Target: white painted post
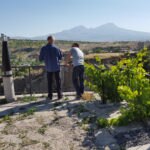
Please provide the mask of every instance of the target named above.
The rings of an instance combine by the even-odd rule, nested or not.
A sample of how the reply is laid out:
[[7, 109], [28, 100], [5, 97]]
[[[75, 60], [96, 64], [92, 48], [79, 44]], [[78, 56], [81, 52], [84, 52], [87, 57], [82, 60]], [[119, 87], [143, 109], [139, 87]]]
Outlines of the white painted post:
[[1, 35], [2, 39], [2, 69], [4, 74], [3, 75], [4, 94], [7, 101], [8, 102], [12, 102], [16, 100], [15, 92], [14, 87], [14, 82], [13, 78], [12, 73], [10, 62], [10, 60], [8, 48], [7, 41], [8, 43], [8, 38], [3, 34]]

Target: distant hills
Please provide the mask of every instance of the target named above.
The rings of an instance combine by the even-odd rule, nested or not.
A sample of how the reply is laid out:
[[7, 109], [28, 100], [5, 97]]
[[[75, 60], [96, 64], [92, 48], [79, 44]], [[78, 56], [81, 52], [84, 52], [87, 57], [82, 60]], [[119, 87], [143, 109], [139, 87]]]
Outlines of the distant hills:
[[[61, 32], [51, 34], [55, 36], [57, 40], [78, 41], [83, 41], [96, 42], [100, 42], [104, 41], [108, 42], [117, 41], [145, 41], [150, 40], [150, 33], [145, 32], [135, 31], [127, 29], [122, 28], [112, 23], [109, 23], [105, 24], [95, 28], [87, 28], [83, 26], [78, 26], [71, 29], [65, 30]], [[46, 36], [33, 37], [32, 40], [45, 40], [48, 35], [44, 35]]]

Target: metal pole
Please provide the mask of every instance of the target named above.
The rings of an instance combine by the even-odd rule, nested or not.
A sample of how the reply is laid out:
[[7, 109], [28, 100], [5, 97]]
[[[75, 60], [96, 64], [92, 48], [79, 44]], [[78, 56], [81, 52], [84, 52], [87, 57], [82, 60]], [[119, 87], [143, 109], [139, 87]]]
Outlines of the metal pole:
[[12, 102], [12, 101], [16, 100], [14, 86], [14, 82], [12, 74], [10, 59], [10, 57], [8, 47], [8, 40], [7, 36], [6, 36], [3, 34], [1, 34], [2, 42], [2, 65], [3, 77], [4, 91], [5, 97], [8, 102]]
[[31, 70], [31, 66], [29, 66], [29, 80], [30, 84], [29, 82], [30, 86], [30, 96], [32, 96], [32, 81]]

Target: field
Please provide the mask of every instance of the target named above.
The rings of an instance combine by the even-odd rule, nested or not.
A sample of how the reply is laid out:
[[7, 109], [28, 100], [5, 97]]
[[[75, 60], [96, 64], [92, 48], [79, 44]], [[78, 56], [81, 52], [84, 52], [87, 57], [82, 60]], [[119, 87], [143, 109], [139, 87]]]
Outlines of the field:
[[[140, 43], [142, 42], [98, 42], [77, 42], [79, 43], [81, 48], [86, 55], [87, 60], [88, 59], [92, 59], [97, 53], [107, 53], [105, 54], [101, 54], [99, 55], [101, 59], [106, 58], [113, 57], [117, 57], [121, 55], [118, 53], [124, 53], [129, 51], [133, 51], [141, 49], [141, 44], [142, 46], [144, 45]], [[45, 45], [46, 43], [46, 41], [40, 41], [22, 40], [15, 40], [11, 39], [10, 41], [9, 39], [9, 47], [11, 54], [11, 56], [12, 64], [16, 65], [23, 64], [39, 64], [38, 59], [38, 57], [41, 47]], [[55, 43], [64, 53], [70, 50], [73, 41], [56, 41], [56, 43]], [[1, 42], [0, 44], [0, 52], [1, 50]], [[0, 55], [1, 57], [1, 53]]]

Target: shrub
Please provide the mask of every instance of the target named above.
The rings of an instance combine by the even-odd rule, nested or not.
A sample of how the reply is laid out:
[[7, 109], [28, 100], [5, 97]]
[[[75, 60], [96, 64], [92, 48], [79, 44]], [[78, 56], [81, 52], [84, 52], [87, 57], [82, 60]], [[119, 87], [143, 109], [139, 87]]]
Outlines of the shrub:
[[86, 75], [87, 77], [86, 84], [90, 89], [95, 91], [95, 92], [99, 93], [103, 101], [103, 103], [106, 103], [106, 101], [116, 102], [120, 102], [121, 100], [121, 99], [118, 93], [117, 89], [119, 84], [119, 80], [118, 79], [120, 75], [115, 70], [115, 68], [110, 69], [112, 70], [107, 70], [105, 66], [103, 65], [99, 59], [97, 59], [97, 65], [90, 64], [86, 64]]
[[[147, 73], [146, 72], [143, 68], [143, 62], [145, 62], [141, 59], [146, 55], [146, 50], [144, 50], [138, 54], [137, 57], [132, 60], [131, 63], [126, 64], [126, 69], [128, 66], [132, 72], [132, 76], [130, 76], [130, 82], [127, 84], [122, 85], [118, 86], [118, 91], [121, 97], [127, 101], [128, 103], [128, 108], [124, 108], [121, 112], [123, 116], [125, 116], [129, 118], [127, 121], [129, 122], [134, 121], [145, 121], [149, 116], [150, 118], [150, 85], [149, 80], [146, 76]], [[129, 67], [132, 65], [134, 67]]]
[[121, 100], [125, 100], [128, 104], [128, 106], [121, 109], [121, 116], [117, 118], [108, 120], [102, 119], [99, 120], [99, 124], [103, 126], [108, 125], [125, 125], [134, 121], [143, 121], [147, 120], [150, 116], [150, 84], [149, 80], [146, 76], [147, 73], [143, 67], [144, 62], [143, 57], [147, 54], [147, 50], [145, 49], [143, 50], [137, 54], [137, 57], [133, 58], [124, 59], [119, 62], [116, 66], [112, 66], [109, 70], [102, 70], [104, 66], [101, 63], [98, 67], [98, 70], [94, 65], [90, 64], [86, 65], [87, 69], [87, 75], [88, 79], [87, 83], [91, 89], [92, 89], [99, 93], [101, 97], [109, 100], [114, 103], [116, 99], [118, 103]]
[[109, 124], [109, 123], [107, 119], [103, 118], [99, 118], [98, 117], [97, 122], [98, 127], [104, 128], [110, 125]]

